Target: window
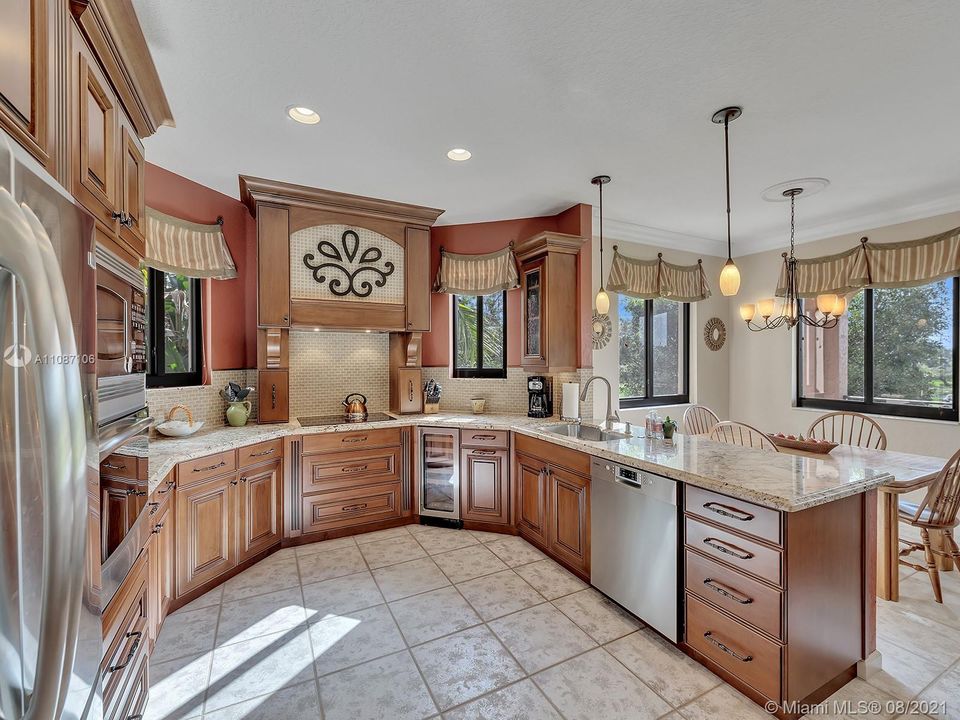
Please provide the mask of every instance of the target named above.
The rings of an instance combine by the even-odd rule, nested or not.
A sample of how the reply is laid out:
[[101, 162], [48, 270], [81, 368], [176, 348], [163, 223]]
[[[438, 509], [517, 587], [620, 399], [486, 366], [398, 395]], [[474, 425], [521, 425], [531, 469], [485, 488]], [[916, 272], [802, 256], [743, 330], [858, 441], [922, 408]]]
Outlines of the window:
[[506, 378], [506, 291], [482, 296], [453, 296], [453, 322], [454, 354], [453, 377], [464, 378]]
[[152, 269], [147, 270], [148, 368], [147, 384], [151, 387], [169, 387], [202, 384], [202, 342], [200, 301], [201, 295], [199, 279]]
[[957, 363], [958, 280], [949, 279], [917, 288], [865, 289], [851, 299], [848, 312], [834, 329], [825, 330], [798, 325], [797, 406], [947, 420], [958, 420], [957, 388]]
[[688, 402], [689, 352], [688, 332], [689, 322], [689, 304], [662, 299], [646, 300], [636, 299], [620, 294], [618, 304], [620, 356], [620, 408], [683, 403]]

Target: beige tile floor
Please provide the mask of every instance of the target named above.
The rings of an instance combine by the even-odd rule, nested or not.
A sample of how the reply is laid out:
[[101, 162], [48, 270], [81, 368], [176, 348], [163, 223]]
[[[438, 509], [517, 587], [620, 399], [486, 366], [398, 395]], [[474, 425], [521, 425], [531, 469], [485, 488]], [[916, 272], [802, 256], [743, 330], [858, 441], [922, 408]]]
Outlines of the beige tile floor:
[[[207, 719], [401, 720], [442, 717], [446, 720], [568, 720], [764, 718], [766, 713], [523, 540], [484, 533], [409, 526], [280, 551], [167, 618], [152, 660], [148, 720]], [[878, 645], [883, 654], [883, 671], [867, 682], [855, 680], [834, 697], [849, 702], [850, 715], [819, 714], [815, 717], [897, 717], [896, 713], [856, 714], [858, 701], [930, 700], [946, 702], [946, 718], [960, 719], [960, 574], [944, 575], [945, 605], [935, 605], [926, 575], [903, 571], [900, 603], [881, 603], [878, 614]]]

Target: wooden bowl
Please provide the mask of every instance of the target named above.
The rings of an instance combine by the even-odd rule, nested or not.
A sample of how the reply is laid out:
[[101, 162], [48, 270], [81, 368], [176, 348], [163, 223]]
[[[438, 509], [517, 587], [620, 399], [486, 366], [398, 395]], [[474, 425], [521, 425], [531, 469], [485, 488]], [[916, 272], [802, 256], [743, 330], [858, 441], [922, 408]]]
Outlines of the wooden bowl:
[[774, 435], [770, 435], [772, 442], [779, 447], [788, 448], [816, 454], [828, 454], [839, 444], [827, 441], [807, 439], [803, 440], [784, 438], [778, 437]]

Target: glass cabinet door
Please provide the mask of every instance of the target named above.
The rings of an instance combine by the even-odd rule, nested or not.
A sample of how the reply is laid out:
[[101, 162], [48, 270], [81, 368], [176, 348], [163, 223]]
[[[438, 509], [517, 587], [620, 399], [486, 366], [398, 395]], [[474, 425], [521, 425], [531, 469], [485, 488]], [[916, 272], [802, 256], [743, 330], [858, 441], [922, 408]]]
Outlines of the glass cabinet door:
[[449, 513], [458, 515], [459, 483], [459, 456], [455, 431], [437, 431], [421, 430], [422, 474], [422, 501], [423, 509], [440, 513]]
[[524, 313], [524, 358], [535, 361], [545, 359], [544, 336], [545, 309], [544, 284], [544, 266], [542, 260], [528, 266], [524, 271], [523, 293]]

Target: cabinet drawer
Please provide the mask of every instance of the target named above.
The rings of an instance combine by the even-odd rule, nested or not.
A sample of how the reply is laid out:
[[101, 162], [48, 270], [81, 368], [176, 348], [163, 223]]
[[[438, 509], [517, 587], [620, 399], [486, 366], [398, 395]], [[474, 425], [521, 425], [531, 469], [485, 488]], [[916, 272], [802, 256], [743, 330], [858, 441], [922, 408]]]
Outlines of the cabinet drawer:
[[782, 557], [780, 551], [768, 547], [692, 518], [688, 516], [685, 520], [685, 534], [687, 546], [695, 549], [710, 557], [738, 568], [777, 585], [781, 585], [781, 565]]
[[138, 458], [133, 456], [117, 454], [112, 454], [100, 462], [100, 471], [101, 475], [105, 475], [122, 478], [131, 479], [138, 479]]
[[102, 616], [105, 649], [102, 670], [102, 688], [106, 717], [111, 717], [119, 712], [127, 703], [125, 692], [138, 669], [140, 657], [146, 655], [148, 646], [147, 628], [148, 614], [147, 581], [147, 559], [145, 554], [141, 554]]
[[477, 447], [484, 448], [486, 447], [504, 449], [508, 448], [508, 431], [474, 430], [463, 429], [461, 432], [461, 445], [464, 447]]
[[687, 485], [685, 492], [685, 511], [705, 518], [714, 523], [728, 527], [738, 532], [750, 534], [773, 544], [781, 545], [781, 532], [780, 513], [774, 510], [699, 488]]
[[380, 448], [327, 454], [303, 458], [303, 492], [307, 493], [343, 489], [399, 480], [400, 448]]
[[323, 452], [354, 450], [368, 448], [392, 446], [400, 446], [400, 427], [361, 431], [312, 434], [304, 435], [303, 440], [303, 454]]
[[692, 595], [686, 594], [686, 640], [687, 644], [770, 699], [780, 701], [781, 646], [769, 640], [738, 622], [710, 607]]
[[395, 482], [303, 496], [302, 501], [303, 533], [306, 534], [394, 518], [402, 517], [401, 500], [401, 483]]
[[688, 550], [685, 553], [685, 585], [687, 592], [695, 594], [778, 639], [782, 639], [782, 625], [781, 592], [765, 585], [741, 573]]
[[278, 459], [282, 457], [282, 439], [277, 439], [263, 442], [248, 446], [242, 447], [238, 450], [239, 459], [238, 462], [238, 467], [243, 468], [264, 462]]
[[231, 450], [178, 464], [178, 483], [182, 488], [208, 478], [232, 472], [236, 469], [236, 454], [235, 450]]

